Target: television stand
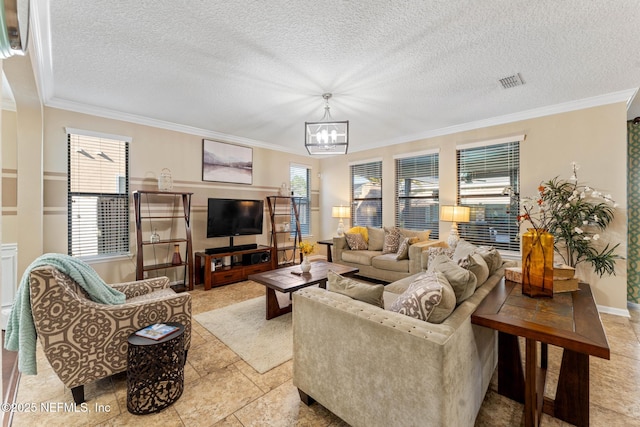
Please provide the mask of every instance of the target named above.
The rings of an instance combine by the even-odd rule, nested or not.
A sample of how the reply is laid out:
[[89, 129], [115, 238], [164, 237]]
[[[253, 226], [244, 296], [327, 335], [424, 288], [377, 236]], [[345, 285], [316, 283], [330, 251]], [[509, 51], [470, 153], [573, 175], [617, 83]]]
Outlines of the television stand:
[[[218, 250], [227, 249], [231, 247], [221, 248], [211, 248], [216, 251], [215, 253], [199, 252], [195, 252], [195, 284], [204, 283], [204, 290], [209, 290], [214, 287], [246, 280], [250, 274], [254, 274], [271, 270], [276, 267], [276, 263], [275, 248], [268, 246], [252, 244], [248, 245], [234, 246], [228, 252], [217, 252]], [[227, 266], [215, 266], [217, 260], [221, 259], [228, 256], [233, 257], [231, 265]], [[239, 250], [237, 249], [246, 246], [253, 246], [253, 248]]]
[[259, 245], [255, 244], [249, 244], [233, 246], [218, 247], [214, 248], [209, 248], [205, 249], [205, 254], [212, 254], [231, 253], [243, 251], [248, 250], [257, 249]]

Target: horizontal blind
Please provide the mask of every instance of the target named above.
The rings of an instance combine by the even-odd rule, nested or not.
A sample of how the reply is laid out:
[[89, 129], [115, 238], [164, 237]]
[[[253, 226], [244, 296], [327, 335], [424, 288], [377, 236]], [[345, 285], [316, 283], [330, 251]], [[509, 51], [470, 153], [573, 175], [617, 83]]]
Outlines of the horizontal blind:
[[128, 142], [93, 136], [68, 133], [68, 253], [73, 256], [83, 257], [125, 254], [129, 252], [129, 211]]
[[438, 239], [439, 233], [439, 153], [406, 158], [397, 158], [395, 162], [395, 187], [396, 191], [395, 206], [395, 224], [399, 227], [417, 230], [431, 230], [430, 238]]
[[354, 226], [363, 226], [382, 227], [382, 160], [373, 162], [358, 164], [354, 164], [350, 166], [351, 180], [351, 224]]
[[[302, 235], [310, 235], [310, 168], [304, 166], [291, 164], [290, 167], [290, 182], [291, 190], [294, 196], [300, 197], [299, 202], [299, 221]], [[295, 218], [292, 210], [290, 228], [293, 236], [295, 228]]]
[[517, 217], [519, 210], [519, 199], [511, 197], [506, 190], [509, 186], [515, 194], [519, 194], [519, 141], [457, 150], [458, 192], [458, 204], [470, 207], [470, 222], [458, 224], [460, 236], [464, 239], [479, 245], [490, 245], [500, 249], [518, 251], [519, 247]]

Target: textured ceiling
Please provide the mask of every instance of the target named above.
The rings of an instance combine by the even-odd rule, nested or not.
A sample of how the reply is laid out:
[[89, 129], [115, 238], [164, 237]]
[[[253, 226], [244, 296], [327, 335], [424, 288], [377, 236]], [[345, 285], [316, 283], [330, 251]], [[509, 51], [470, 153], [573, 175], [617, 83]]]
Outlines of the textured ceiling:
[[[640, 38], [640, 6], [636, 0], [585, 1], [581, 0], [544, 1], [498, 0], [440, 1], [356, 0], [186, 1], [148, 0], [104, 2], [68, 0], [35, 0], [39, 83], [47, 105], [192, 131], [200, 135], [303, 153], [304, 122], [319, 120], [323, 113], [322, 92], [332, 92], [331, 112], [334, 119], [350, 121], [351, 152], [478, 125], [543, 114], [560, 105], [591, 105], [605, 99], [631, 99], [640, 83], [640, 61], [635, 44]], [[506, 91], [499, 84], [498, 79], [519, 72], [526, 84]], [[630, 119], [640, 114], [634, 103], [628, 112]], [[584, 104], [574, 102], [595, 97]]]

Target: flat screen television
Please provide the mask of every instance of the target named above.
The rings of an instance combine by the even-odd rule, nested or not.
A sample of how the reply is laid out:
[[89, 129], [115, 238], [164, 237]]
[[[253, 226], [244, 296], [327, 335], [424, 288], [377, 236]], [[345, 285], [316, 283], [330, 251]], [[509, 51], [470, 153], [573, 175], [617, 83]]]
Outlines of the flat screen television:
[[264, 200], [247, 200], [231, 199], [209, 198], [208, 201], [207, 224], [207, 238], [222, 237], [227, 237], [262, 234], [263, 230]]

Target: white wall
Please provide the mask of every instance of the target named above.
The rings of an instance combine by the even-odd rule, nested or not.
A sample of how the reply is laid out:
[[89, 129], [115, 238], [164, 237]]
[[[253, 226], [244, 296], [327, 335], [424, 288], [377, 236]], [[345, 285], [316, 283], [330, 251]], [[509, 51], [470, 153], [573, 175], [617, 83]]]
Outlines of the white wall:
[[[422, 151], [435, 148], [440, 150], [440, 202], [445, 205], [456, 201], [456, 144], [500, 138], [524, 133], [527, 137], [520, 147], [521, 165], [521, 194], [533, 196], [541, 182], [557, 176], [568, 178], [570, 174], [570, 162], [575, 161], [581, 165], [579, 180], [610, 194], [620, 203], [606, 237], [613, 242], [622, 244], [617, 252], [622, 256], [626, 256], [627, 213], [626, 208], [626, 104], [618, 103], [609, 105], [554, 115], [422, 140], [325, 159], [321, 161], [322, 177], [320, 188], [320, 204], [322, 211], [322, 236], [329, 237], [334, 233], [337, 223], [330, 215], [331, 206], [349, 201], [349, 162], [378, 158], [383, 158], [383, 225], [391, 225], [394, 221], [394, 164], [393, 155]], [[581, 269], [578, 274], [591, 284], [598, 304], [626, 313], [626, 262], [623, 258], [616, 263], [616, 275], [602, 278], [590, 274], [588, 269]], [[440, 222], [440, 239], [447, 239], [450, 223]]]

